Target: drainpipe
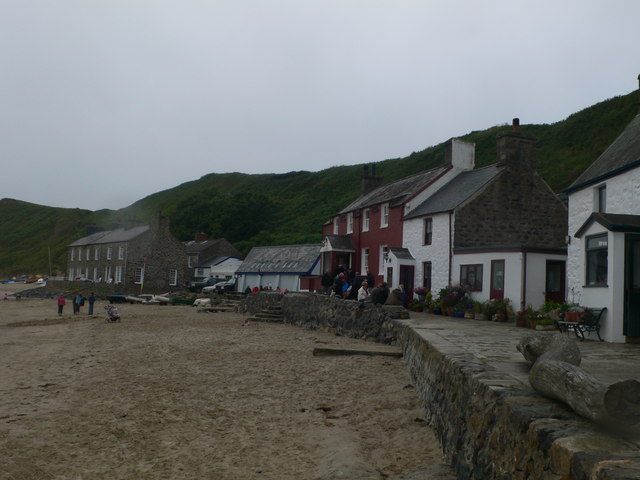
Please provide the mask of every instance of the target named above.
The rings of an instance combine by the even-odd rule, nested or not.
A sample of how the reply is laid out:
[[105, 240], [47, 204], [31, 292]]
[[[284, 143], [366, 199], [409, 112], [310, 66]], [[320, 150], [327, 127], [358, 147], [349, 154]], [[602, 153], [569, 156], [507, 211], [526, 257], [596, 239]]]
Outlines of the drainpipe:
[[451, 285], [452, 273], [452, 258], [453, 254], [452, 251], [452, 221], [453, 211], [449, 211], [449, 257], [448, 280], [448, 285]]
[[523, 276], [521, 284], [522, 285], [521, 290], [522, 288], [521, 295], [521, 311], [525, 309], [527, 304], [526, 301], [526, 296], [527, 274], [527, 250], [523, 248], [523, 269], [522, 267]]

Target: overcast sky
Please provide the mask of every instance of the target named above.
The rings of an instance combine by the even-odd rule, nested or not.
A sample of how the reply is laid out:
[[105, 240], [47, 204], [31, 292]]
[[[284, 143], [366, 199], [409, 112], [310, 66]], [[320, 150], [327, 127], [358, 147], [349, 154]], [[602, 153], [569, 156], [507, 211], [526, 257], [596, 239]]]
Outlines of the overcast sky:
[[383, 160], [403, 156], [454, 137], [520, 118], [522, 123], [552, 123], [600, 101], [637, 89], [640, 70], [640, 0], [487, 0], [357, 0], [0, 0], [0, 196], [56, 207], [122, 208], [148, 195], [213, 172], [280, 173]]

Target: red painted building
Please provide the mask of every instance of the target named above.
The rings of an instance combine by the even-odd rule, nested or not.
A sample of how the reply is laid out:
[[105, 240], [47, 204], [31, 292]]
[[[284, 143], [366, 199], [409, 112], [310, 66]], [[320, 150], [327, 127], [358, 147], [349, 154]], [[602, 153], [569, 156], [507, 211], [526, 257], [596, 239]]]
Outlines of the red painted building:
[[334, 216], [323, 226], [322, 269], [333, 275], [341, 265], [363, 275], [369, 272], [374, 275], [376, 284], [386, 280], [385, 260], [390, 248], [402, 247], [403, 231], [403, 218], [406, 204], [427, 187], [439, 179], [451, 169], [450, 164], [414, 175], [383, 185], [381, 178], [375, 175], [375, 166], [369, 175], [368, 166], [365, 166], [362, 181], [361, 196]]

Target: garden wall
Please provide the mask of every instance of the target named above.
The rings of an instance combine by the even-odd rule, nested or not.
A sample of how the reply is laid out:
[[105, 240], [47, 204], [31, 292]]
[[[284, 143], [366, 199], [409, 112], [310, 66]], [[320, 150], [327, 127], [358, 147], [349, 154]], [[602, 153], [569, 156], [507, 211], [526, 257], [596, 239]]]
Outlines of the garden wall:
[[[241, 308], [252, 314], [277, 304], [281, 306], [285, 322], [309, 328], [321, 328], [343, 335], [402, 346], [406, 363], [427, 416], [428, 422], [440, 440], [446, 462], [452, 465], [460, 479], [562, 480], [616, 480], [640, 478], [640, 463], [633, 445], [598, 434], [591, 423], [582, 419], [557, 403], [552, 402], [529, 390], [525, 390], [520, 382], [437, 335], [419, 333], [401, 318], [409, 316], [401, 307], [381, 307], [314, 294], [292, 293], [282, 298], [276, 293], [261, 293], [246, 297]], [[601, 460], [613, 458], [619, 460], [598, 464]]]

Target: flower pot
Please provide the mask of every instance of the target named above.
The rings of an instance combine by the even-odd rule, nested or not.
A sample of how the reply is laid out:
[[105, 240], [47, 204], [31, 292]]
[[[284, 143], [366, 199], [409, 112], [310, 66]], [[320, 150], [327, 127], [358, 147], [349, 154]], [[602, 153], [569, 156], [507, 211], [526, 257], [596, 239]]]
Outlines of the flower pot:
[[454, 311], [454, 316], [458, 318], [463, 318], [465, 315], [466, 314], [462, 311]]

